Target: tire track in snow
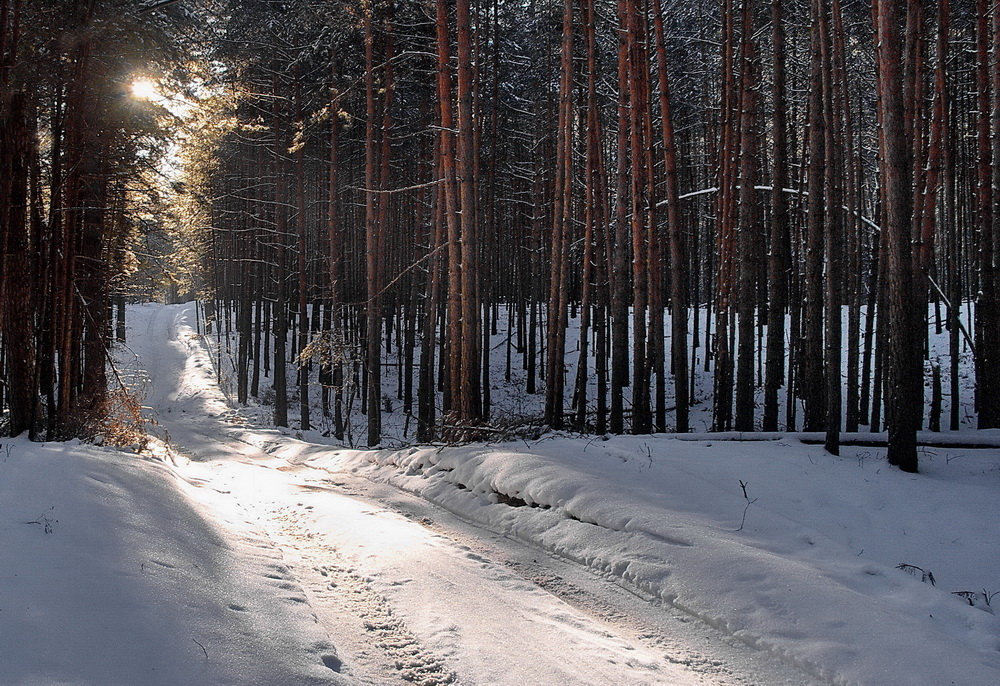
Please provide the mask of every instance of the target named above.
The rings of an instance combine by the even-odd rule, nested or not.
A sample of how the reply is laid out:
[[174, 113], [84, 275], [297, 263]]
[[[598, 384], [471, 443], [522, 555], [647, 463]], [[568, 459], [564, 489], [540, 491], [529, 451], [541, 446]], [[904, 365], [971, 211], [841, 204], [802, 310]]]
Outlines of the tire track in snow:
[[[231, 490], [221, 488], [209, 471], [200, 477], [185, 473], [183, 466], [192, 459], [180, 447], [156, 441], [166, 460], [181, 468], [175, 473], [178, 478], [194, 488], [209, 491], [232, 501], [243, 525], [237, 539], [258, 551], [265, 561], [264, 576], [268, 584], [287, 602], [303, 604], [336, 645], [326, 642], [306, 647], [327, 667], [359, 683], [374, 686], [449, 686], [459, 682], [443, 660], [421, 645], [418, 639], [394, 613], [388, 599], [373, 588], [369, 579], [347, 563], [333, 546], [323, 543], [321, 535], [302, 527], [303, 511], [297, 507], [281, 506], [266, 500], [239, 501]], [[245, 613], [246, 607], [229, 604], [228, 610]], [[259, 470], [263, 466], [248, 460], [242, 463]], [[299, 488], [308, 489], [308, 485], [296, 484]]]
[[[344, 625], [345, 620], [362, 628], [362, 632], [331, 632], [339, 636], [338, 647], [346, 661], [347, 672], [363, 683], [383, 685], [402, 683], [418, 686], [446, 686], [456, 682], [456, 676], [443, 660], [423, 646], [400, 618], [395, 615], [388, 599], [373, 588], [369, 580], [344, 560], [333, 547], [321, 542], [318, 536], [298, 525], [298, 512], [289, 506], [269, 509], [267, 520], [271, 523], [271, 537], [286, 554], [286, 558], [296, 576], [302, 584], [319, 621], [324, 624]], [[352, 634], [366, 636], [369, 640], [361, 645], [353, 645], [343, 639]]]

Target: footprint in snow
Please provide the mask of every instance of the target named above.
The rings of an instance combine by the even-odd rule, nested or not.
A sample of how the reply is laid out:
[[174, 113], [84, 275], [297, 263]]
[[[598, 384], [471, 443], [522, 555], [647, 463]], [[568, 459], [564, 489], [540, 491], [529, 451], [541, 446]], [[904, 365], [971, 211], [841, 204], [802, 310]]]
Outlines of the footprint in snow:
[[337, 655], [329, 654], [320, 655], [321, 660], [325, 666], [335, 672], [340, 672], [342, 667], [342, 662]]

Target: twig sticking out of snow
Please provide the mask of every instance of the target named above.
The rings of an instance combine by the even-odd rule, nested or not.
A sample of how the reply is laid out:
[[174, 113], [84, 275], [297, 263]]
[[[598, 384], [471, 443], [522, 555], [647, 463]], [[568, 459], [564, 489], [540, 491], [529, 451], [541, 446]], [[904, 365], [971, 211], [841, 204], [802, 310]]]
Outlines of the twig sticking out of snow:
[[745, 523], [746, 515], [749, 508], [752, 504], [756, 502], [757, 498], [751, 499], [749, 498], [747, 490], [748, 483], [741, 480], [739, 481], [746, 503], [743, 513], [740, 526], [736, 531], [738, 532], [743, 530]]
[[919, 573], [922, 582], [929, 583], [933, 586], [936, 586], [936, 581], [932, 572], [924, 569], [918, 566], [906, 563], [899, 563], [896, 568], [904, 571], [915, 577]]

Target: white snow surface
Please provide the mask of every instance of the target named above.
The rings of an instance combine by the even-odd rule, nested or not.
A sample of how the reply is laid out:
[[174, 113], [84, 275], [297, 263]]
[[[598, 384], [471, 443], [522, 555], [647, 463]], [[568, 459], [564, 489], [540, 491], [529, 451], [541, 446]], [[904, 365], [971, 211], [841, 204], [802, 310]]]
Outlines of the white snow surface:
[[[303, 442], [293, 435], [250, 425], [215, 384], [211, 356], [194, 330], [194, 307], [146, 305], [129, 308], [130, 346], [137, 358], [124, 371], [145, 395], [158, 432], [169, 440], [148, 457], [74, 444], [37, 446], [17, 439], [0, 448], [0, 684], [301, 684], [347, 681], [380, 684], [692, 684], [697, 683], [1000, 684], [1000, 623], [986, 599], [1000, 587], [1000, 527], [995, 526], [1000, 485], [1000, 448], [924, 448], [919, 476], [889, 468], [881, 448], [845, 446], [836, 458], [788, 433], [746, 443], [729, 436], [596, 438], [551, 434], [535, 442], [362, 451]], [[585, 602], [573, 606], [494, 559], [503, 541], [538, 555], [534, 562], [587, 570], [640, 595], [651, 613], [673, 612], [711, 626], [766, 665], [748, 677], [718, 668], [710, 654], [665, 653], [636, 632], [595, 618]], [[480, 531], [485, 552], [436, 530], [396, 506], [409, 498]], [[997, 432], [964, 432], [944, 435], [952, 442], [998, 444]], [[799, 671], [801, 680], [766, 671], [770, 661]]]
[[[921, 475], [907, 475], [887, 466], [879, 449], [847, 447], [839, 458], [790, 438], [766, 442], [678, 441], [660, 436], [601, 439], [558, 437], [536, 443], [367, 453], [347, 452], [313, 459], [334, 471], [351, 468], [417, 493], [461, 515], [627, 582], [639, 591], [683, 609], [756, 647], [779, 655], [821, 679], [837, 683], [878, 684], [1000, 684], [1000, 623], [980, 593], [971, 604], [950, 592], [1000, 590], [1000, 531], [995, 522], [1000, 484], [1000, 450], [924, 451]], [[936, 587], [895, 568], [902, 562], [933, 573]], [[748, 508], [739, 482], [743, 480], [752, 503]], [[738, 531], [746, 507], [746, 525]]]
[[470, 684], [695, 684], [715, 681], [713, 669], [694, 671], [684, 664], [676, 665], [625, 632], [610, 632], [607, 626], [473, 550], [393, 510], [352, 496], [349, 489], [337, 488], [326, 471], [299, 464], [313, 451], [326, 452], [330, 448], [302, 443], [278, 432], [245, 427], [214, 380], [211, 357], [193, 327], [194, 306], [148, 306], [130, 308], [130, 347], [139, 363], [131, 369], [135, 384], [144, 387], [149, 408], [170, 444], [167, 456], [181, 476], [207, 490], [215, 511], [228, 521], [244, 520], [246, 526], [258, 527], [283, 556], [292, 577], [285, 581], [328, 629], [344, 663], [344, 673], [365, 683]]
[[284, 600], [270, 577], [285, 573], [278, 551], [251, 530], [225, 521], [194, 500], [165, 464], [126, 453], [78, 444], [33, 444], [21, 439], [4, 439], [0, 452], [0, 685], [92, 684], [96, 686], [204, 684], [336, 684], [345, 682], [322, 662], [337, 655], [306, 606]]

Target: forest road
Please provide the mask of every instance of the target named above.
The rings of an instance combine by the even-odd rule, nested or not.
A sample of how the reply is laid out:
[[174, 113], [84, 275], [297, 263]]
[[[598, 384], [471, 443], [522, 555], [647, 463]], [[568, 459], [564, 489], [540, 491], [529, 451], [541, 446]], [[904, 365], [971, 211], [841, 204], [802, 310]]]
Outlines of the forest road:
[[[217, 384], [211, 358], [195, 328], [194, 305], [140, 305], [130, 310], [132, 364], [122, 364], [129, 383], [142, 392], [178, 475], [192, 486], [193, 496], [218, 514], [219, 521], [238, 521], [242, 530], [253, 530], [281, 553], [284, 563], [273, 576], [274, 589], [290, 602], [307, 603], [337, 649], [340, 662], [331, 657], [328, 666], [361, 684], [475, 685], [668, 684], [810, 684], [817, 680], [769, 653], [757, 650], [677, 609], [646, 599], [586, 568], [472, 524], [420, 498], [352, 473], [316, 469], [295, 459], [297, 448], [313, 456], [318, 448], [268, 430], [246, 427]], [[271, 454], [280, 442], [282, 458]]]

